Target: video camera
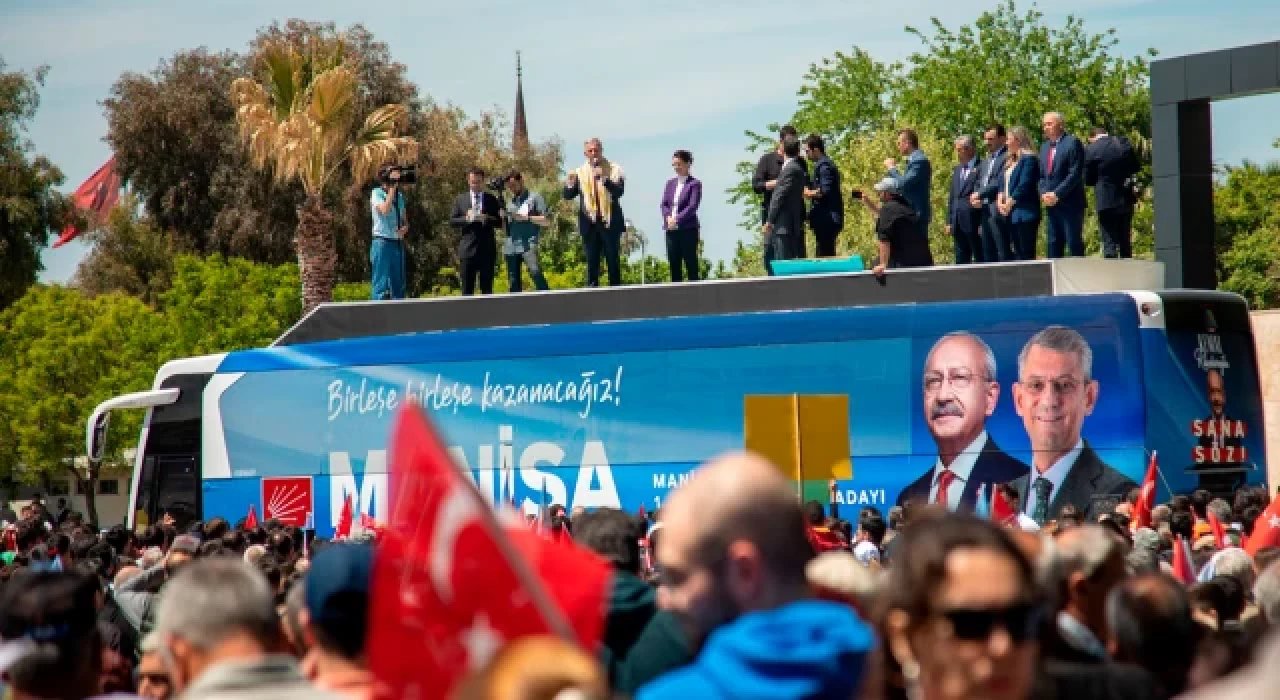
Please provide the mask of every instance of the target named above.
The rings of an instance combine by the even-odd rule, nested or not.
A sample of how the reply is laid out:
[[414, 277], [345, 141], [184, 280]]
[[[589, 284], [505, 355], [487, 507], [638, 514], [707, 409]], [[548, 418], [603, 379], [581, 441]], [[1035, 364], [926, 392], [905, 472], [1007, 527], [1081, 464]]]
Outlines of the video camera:
[[416, 165], [390, 165], [384, 166], [379, 170], [378, 177], [379, 182], [385, 185], [411, 185], [416, 184]]

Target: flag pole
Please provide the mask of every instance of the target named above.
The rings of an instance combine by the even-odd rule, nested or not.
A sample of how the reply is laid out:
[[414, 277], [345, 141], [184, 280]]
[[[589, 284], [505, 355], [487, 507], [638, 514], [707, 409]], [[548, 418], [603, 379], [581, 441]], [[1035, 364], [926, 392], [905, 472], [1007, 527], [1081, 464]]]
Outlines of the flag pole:
[[[1157, 458], [1157, 451], [1153, 449], [1150, 453], [1150, 460], [1155, 460], [1156, 469], [1157, 473], [1169, 494], [1172, 499], [1174, 492], [1164, 475]], [[1156, 503], [1152, 503], [1153, 507]]]

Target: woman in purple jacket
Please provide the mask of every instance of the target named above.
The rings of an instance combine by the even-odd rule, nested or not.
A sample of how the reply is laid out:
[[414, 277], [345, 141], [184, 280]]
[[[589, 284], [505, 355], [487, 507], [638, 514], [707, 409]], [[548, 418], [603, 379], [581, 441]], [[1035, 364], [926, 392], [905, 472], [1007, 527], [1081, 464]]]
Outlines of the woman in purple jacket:
[[695, 281], [699, 280], [699, 265], [698, 246], [700, 229], [697, 213], [702, 194], [702, 183], [690, 175], [690, 168], [693, 162], [693, 155], [688, 150], [677, 150], [672, 157], [672, 166], [676, 175], [667, 182], [660, 207], [666, 238], [667, 253], [673, 282], [680, 282], [684, 280]]

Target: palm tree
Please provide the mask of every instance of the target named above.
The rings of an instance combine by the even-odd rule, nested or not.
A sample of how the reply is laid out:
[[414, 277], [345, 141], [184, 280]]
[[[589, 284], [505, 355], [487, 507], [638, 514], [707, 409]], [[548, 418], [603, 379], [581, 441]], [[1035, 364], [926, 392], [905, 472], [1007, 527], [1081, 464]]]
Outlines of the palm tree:
[[321, 302], [331, 301], [336, 279], [336, 247], [332, 230], [333, 215], [324, 208], [324, 190], [343, 166], [350, 166], [353, 182], [368, 182], [382, 162], [417, 159], [418, 141], [395, 133], [407, 120], [407, 106], [393, 103], [374, 109], [359, 126], [355, 125], [359, 87], [355, 72], [348, 65], [343, 42], [315, 38], [300, 50], [285, 41], [268, 43], [262, 53], [263, 79], [239, 78], [230, 86], [240, 132], [247, 146], [252, 164], [259, 169], [269, 170], [275, 179], [285, 182], [298, 178], [306, 196], [298, 211], [296, 245], [301, 277], [304, 314]]

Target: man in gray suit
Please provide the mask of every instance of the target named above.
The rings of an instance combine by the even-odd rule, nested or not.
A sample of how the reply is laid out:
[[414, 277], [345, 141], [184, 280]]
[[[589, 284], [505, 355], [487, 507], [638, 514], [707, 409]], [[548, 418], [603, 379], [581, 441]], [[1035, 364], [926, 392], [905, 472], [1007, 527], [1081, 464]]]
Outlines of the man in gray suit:
[[787, 260], [805, 257], [804, 221], [806, 217], [804, 199], [807, 171], [799, 158], [800, 142], [796, 136], [787, 134], [782, 143], [785, 162], [777, 179], [763, 227], [766, 238], [764, 247], [773, 254], [769, 258], [773, 260]]
[[1033, 449], [1031, 472], [1012, 481], [1026, 512], [1039, 524], [1049, 521], [1067, 504], [1073, 505], [1090, 521], [1100, 515], [1098, 499], [1120, 500], [1136, 483], [1105, 463], [1080, 435], [1084, 418], [1093, 412], [1100, 387], [1092, 377], [1092, 352], [1086, 340], [1077, 331], [1061, 326], [1050, 326], [1032, 336], [1019, 355], [1019, 381], [1012, 387], [1016, 411], [1022, 418]]

